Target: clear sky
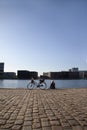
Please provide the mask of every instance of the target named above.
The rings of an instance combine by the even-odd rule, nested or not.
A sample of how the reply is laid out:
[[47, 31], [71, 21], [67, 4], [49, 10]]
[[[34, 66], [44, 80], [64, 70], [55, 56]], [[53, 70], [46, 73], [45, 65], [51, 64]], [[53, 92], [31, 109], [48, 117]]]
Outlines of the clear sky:
[[79, 67], [79, 69], [83, 70], [87, 70], [87, 0], [0, 0], [0, 62], [4, 62], [5, 64], [5, 71], [10, 71], [17, 72], [17, 70], [26, 69], [24, 70], [37, 71], [40, 75], [44, 72], [55, 71], [60, 71], [67, 70], [73, 67]]

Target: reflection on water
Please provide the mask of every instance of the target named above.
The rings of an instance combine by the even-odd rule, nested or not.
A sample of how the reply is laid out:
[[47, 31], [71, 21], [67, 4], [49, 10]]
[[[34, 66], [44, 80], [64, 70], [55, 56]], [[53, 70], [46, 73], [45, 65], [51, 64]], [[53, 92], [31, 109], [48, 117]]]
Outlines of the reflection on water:
[[[87, 87], [87, 80], [54, 80], [55, 82], [56, 88], [76, 88]], [[0, 88], [27, 88], [27, 84], [29, 83], [29, 80], [0, 80]], [[49, 89], [50, 85], [51, 80], [46, 80], [44, 81], [48, 84], [47, 85]], [[38, 80], [35, 81], [38, 82]]]

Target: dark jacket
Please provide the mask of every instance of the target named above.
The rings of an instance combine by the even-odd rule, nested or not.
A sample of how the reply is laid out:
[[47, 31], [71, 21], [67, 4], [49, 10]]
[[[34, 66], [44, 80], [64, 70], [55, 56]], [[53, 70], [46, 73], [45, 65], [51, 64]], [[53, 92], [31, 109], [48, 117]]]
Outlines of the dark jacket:
[[50, 89], [55, 89], [55, 82], [53, 80], [50, 85]]

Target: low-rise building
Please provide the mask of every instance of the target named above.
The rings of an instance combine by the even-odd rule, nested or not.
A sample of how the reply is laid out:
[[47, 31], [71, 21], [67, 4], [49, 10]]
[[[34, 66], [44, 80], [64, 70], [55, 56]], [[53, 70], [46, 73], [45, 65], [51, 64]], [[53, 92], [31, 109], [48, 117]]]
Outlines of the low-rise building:
[[79, 76], [79, 72], [72, 72], [66, 71], [63, 71], [59, 72], [49, 72], [43, 73], [43, 76], [47, 76], [51, 79], [79, 79], [80, 77]]
[[3, 78], [6, 79], [16, 79], [16, 73], [14, 72], [4, 72], [3, 74]]
[[34, 71], [30, 71], [30, 77], [36, 79], [38, 78], [38, 72]]
[[74, 68], [69, 69], [69, 71], [74, 72], [78, 72], [79, 70], [79, 68], [78, 67], [74, 67]]
[[30, 79], [30, 75], [29, 71], [25, 70], [18, 70], [17, 73], [17, 78], [20, 79]]
[[18, 70], [17, 73], [17, 78], [20, 79], [31, 79], [32, 78], [37, 79], [38, 77], [38, 72], [34, 71], [22, 70]]
[[51, 79], [60, 79], [61, 75], [61, 72], [45, 72], [44, 71], [43, 76], [45, 76]]
[[87, 79], [87, 71], [79, 71], [80, 80], [81, 79]]

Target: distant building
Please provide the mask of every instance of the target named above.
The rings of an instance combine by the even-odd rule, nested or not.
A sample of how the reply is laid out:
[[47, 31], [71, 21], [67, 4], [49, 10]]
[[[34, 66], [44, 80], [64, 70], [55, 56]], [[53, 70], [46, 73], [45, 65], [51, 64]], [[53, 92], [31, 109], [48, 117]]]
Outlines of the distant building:
[[71, 72], [67, 72], [69, 73], [69, 79], [80, 79], [79, 71], [75, 71]]
[[34, 77], [32, 78], [36, 79], [38, 78], [38, 72], [34, 71], [30, 71], [29, 74], [30, 72], [30, 78]]
[[78, 72], [80, 70], [76, 67], [70, 69], [72, 73], [73, 72]]
[[44, 74], [39, 77], [45, 77], [45, 76], [49, 78], [51, 77], [50, 74], [50, 72], [43, 72], [43, 73]]
[[0, 72], [0, 79], [3, 79], [3, 72]]
[[0, 64], [0, 79], [3, 79], [4, 67], [4, 63], [2, 61]]
[[0, 63], [0, 72], [4, 72], [4, 63]]
[[87, 71], [79, 71], [80, 80], [81, 79], [87, 79]]
[[60, 77], [60, 72], [43, 72], [43, 76], [45, 76], [51, 79], [59, 79]]
[[33, 77], [35, 79], [39, 78], [38, 77], [38, 72], [34, 71], [21, 70], [18, 70], [17, 73], [17, 78], [20, 79], [31, 79]]
[[6, 79], [15, 79], [16, 77], [16, 73], [14, 72], [4, 72], [3, 74], [3, 78]]
[[40, 77], [38, 78], [45, 79], [49, 79], [49, 77], [44, 75], [40, 75]]
[[79, 79], [80, 78], [79, 73], [80, 72], [72, 72], [66, 71], [63, 71], [59, 72], [49, 72], [43, 73], [43, 76], [47, 76], [51, 79]]
[[29, 71], [25, 70], [18, 70], [17, 73], [17, 78], [20, 79], [30, 79], [30, 76]]

